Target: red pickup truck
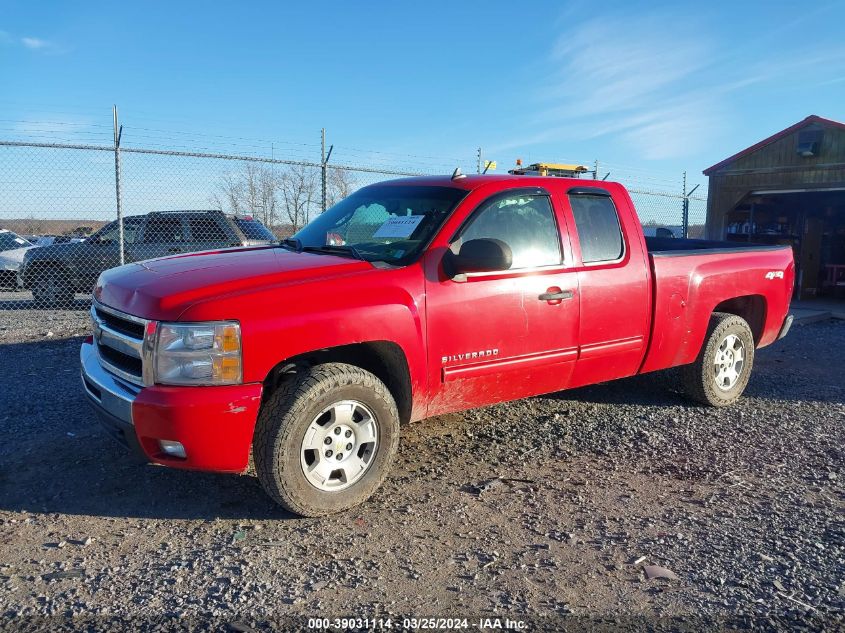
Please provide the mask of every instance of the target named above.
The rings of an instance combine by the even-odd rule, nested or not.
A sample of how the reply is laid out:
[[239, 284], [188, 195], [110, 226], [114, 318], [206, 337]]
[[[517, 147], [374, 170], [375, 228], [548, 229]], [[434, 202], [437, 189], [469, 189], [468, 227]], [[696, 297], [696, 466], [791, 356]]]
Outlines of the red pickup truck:
[[81, 348], [82, 384], [106, 428], [149, 461], [179, 468], [244, 472], [252, 453], [258, 477], [271, 497], [296, 514], [317, 516], [351, 507], [369, 497], [383, 480], [396, 452], [401, 424], [435, 415], [680, 366], [688, 394], [699, 402], [718, 407], [736, 401], [748, 383], [755, 351], [785, 335], [793, 319], [787, 314], [795, 276], [791, 248], [645, 237], [628, 192], [618, 183], [549, 177], [460, 175], [396, 180], [365, 187], [319, 216], [291, 238], [274, 245], [181, 255], [134, 263], [104, 272], [96, 284], [91, 311], [94, 333]]

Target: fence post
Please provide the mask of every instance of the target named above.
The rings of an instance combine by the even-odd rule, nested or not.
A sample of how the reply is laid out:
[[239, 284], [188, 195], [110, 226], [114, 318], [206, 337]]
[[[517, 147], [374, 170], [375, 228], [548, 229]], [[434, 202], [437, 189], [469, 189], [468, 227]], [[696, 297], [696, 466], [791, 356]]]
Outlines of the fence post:
[[682, 214], [682, 236], [684, 240], [688, 238], [689, 208], [689, 197], [687, 191], [687, 172], [683, 171], [683, 191]]
[[322, 212], [325, 212], [327, 208], [327, 165], [326, 156], [325, 133], [325, 128], [321, 128], [321, 201]]
[[122, 134], [122, 126], [118, 126], [118, 113], [117, 106], [113, 104], [114, 144], [115, 166], [116, 207], [118, 224], [119, 261], [122, 266], [125, 262], [124, 233], [124, 227], [122, 210], [121, 189], [121, 173], [120, 150], [120, 142]]

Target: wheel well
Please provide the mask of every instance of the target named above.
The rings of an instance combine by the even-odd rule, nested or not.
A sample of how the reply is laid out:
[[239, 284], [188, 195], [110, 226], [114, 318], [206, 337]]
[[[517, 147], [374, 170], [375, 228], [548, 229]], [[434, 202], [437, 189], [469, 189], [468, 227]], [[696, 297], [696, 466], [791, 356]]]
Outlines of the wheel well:
[[311, 366], [332, 362], [344, 363], [356, 366], [371, 372], [385, 384], [396, 402], [401, 424], [407, 423], [410, 419], [413, 401], [409, 369], [403, 350], [396, 344], [388, 341], [374, 341], [317, 350], [286, 359], [272, 369], [265, 380], [264, 400], [282, 383], [300, 370], [304, 366]]
[[766, 316], [766, 301], [764, 297], [760, 295], [748, 295], [746, 296], [736, 297], [722, 302], [715, 307], [714, 312], [723, 312], [733, 314], [742, 318], [748, 323], [754, 338], [755, 344], [759, 343], [764, 328]]

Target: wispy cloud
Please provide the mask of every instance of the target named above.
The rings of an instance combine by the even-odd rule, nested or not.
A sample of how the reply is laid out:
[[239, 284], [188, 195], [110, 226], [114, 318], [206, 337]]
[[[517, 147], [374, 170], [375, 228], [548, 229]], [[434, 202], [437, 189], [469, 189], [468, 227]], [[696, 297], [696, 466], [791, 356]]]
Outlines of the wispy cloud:
[[562, 35], [551, 52], [550, 61], [561, 69], [550, 77], [558, 87], [550, 92], [552, 96], [578, 100], [592, 112], [628, 110], [651, 101], [655, 93], [679, 83], [706, 64], [708, 46], [698, 38], [662, 34], [659, 26], [646, 19], [632, 23], [605, 19], [589, 21], [573, 32]]
[[545, 65], [547, 72], [537, 88], [536, 114], [517, 138], [490, 149], [504, 150], [544, 143], [570, 143], [610, 136], [631, 152], [645, 159], [675, 159], [699, 155], [711, 144], [714, 131], [725, 129], [725, 121], [730, 119], [733, 95], [776, 82], [805, 82], [810, 74], [823, 69], [842, 68], [845, 61], [845, 45], [792, 46], [789, 50], [773, 48], [770, 33], [761, 32], [739, 47], [718, 40], [715, 32], [691, 15], [668, 15], [665, 7], [651, 15], [606, 15], [563, 25], [560, 36], [547, 53]]
[[[539, 131], [529, 136], [531, 143], [584, 140], [615, 134], [648, 158], [672, 158], [690, 150], [700, 141], [702, 124], [712, 116], [712, 104], [684, 98], [692, 77], [708, 65], [710, 46], [706, 39], [684, 32], [666, 33], [665, 19], [658, 22], [649, 17], [634, 18], [593, 19], [568, 27], [553, 45], [548, 55], [549, 72], [542, 82], [539, 112], [532, 122]], [[515, 140], [496, 149], [509, 149], [524, 144]], [[654, 143], [654, 135], [659, 135], [661, 140]]]
[[4, 30], [0, 30], [0, 46], [4, 46], [21, 47], [30, 51], [45, 54], [60, 54], [68, 51], [65, 47], [51, 40], [33, 36], [20, 36], [14, 35]]
[[48, 41], [43, 39], [32, 37], [22, 37], [20, 41], [23, 45], [25, 47], [32, 50], [42, 50], [47, 49], [52, 47], [52, 44]]

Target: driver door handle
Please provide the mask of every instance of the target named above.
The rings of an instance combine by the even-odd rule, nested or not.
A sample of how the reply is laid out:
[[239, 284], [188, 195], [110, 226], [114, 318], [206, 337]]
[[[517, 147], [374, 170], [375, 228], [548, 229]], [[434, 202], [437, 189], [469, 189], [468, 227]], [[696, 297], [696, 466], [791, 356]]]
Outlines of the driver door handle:
[[553, 292], [547, 292], [539, 295], [539, 300], [546, 301], [557, 301], [569, 299], [573, 297], [573, 290], [558, 290]]

